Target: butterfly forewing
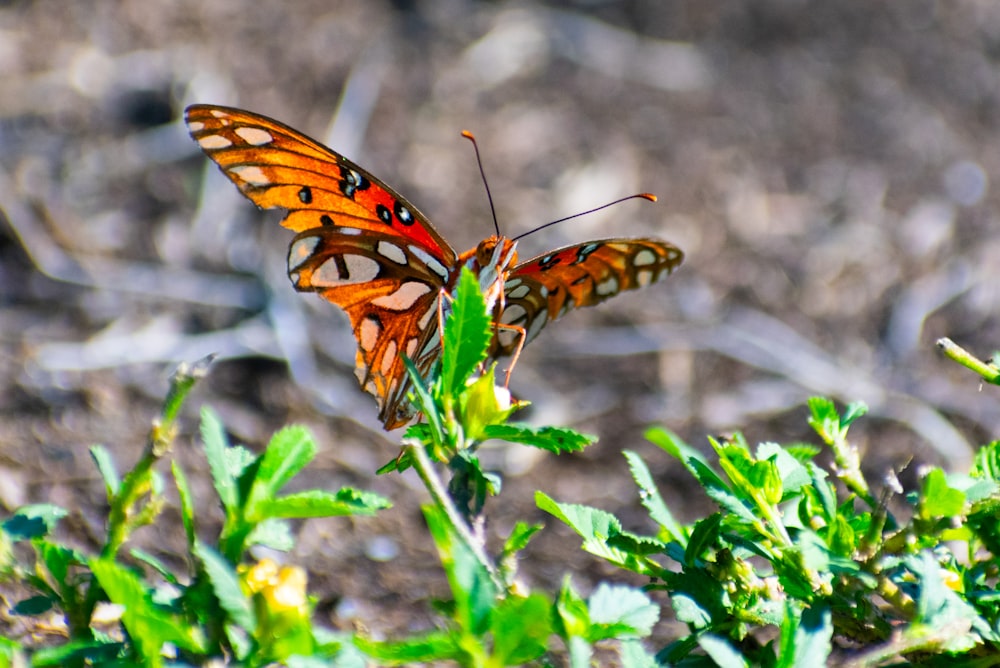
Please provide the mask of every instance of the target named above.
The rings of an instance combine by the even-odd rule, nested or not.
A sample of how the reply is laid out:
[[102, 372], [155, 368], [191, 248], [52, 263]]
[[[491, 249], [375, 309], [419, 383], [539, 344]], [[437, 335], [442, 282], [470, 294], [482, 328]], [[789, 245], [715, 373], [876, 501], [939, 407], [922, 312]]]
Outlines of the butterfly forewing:
[[390, 187], [351, 161], [303, 134], [275, 120], [239, 109], [205, 105], [193, 105], [186, 110], [186, 119], [192, 136], [209, 157], [213, 159], [248, 198], [262, 208], [283, 208], [290, 211], [281, 224], [297, 232], [328, 224], [334, 224], [393, 234], [403, 243], [414, 244], [447, 267], [455, 266], [455, 252], [420, 212]]
[[[547, 323], [561, 316], [571, 309], [597, 304], [623, 291], [646, 286], [669, 275], [683, 261], [683, 253], [672, 244], [652, 239], [607, 239], [570, 246], [536, 257], [515, 267], [504, 284], [505, 307], [500, 315], [500, 322], [522, 328], [525, 332], [524, 343], [531, 341]], [[511, 354], [519, 344], [516, 332], [502, 329], [496, 338], [494, 354]]]
[[442, 290], [451, 288], [457, 260], [455, 252], [415, 207], [364, 169], [312, 139], [270, 118], [232, 108], [196, 105], [187, 109], [186, 119], [194, 140], [251, 201], [264, 208], [283, 208], [289, 211], [282, 224], [298, 233], [289, 248], [288, 271], [296, 290], [316, 292], [348, 313], [358, 345], [357, 374], [363, 388], [375, 396], [383, 423], [389, 430], [407, 422], [414, 412], [405, 399], [410, 383], [400, 356], [405, 352], [425, 374], [440, 353], [436, 319], [437, 301]]

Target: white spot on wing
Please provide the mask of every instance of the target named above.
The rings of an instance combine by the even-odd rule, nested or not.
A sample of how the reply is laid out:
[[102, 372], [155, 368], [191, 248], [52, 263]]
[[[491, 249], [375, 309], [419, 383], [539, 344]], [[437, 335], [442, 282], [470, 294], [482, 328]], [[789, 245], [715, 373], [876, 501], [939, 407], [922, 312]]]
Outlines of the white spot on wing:
[[218, 109], [212, 109], [210, 112], [213, 116], [220, 119], [224, 119], [229, 117], [228, 113]]
[[265, 174], [261, 168], [256, 166], [245, 165], [229, 169], [230, 173], [237, 175], [241, 180], [252, 185], [267, 185], [272, 182]]
[[273, 141], [273, 136], [264, 129], [252, 127], [240, 127], [235, 130], [235, 134], [251, 145], [256, 146], [260, 146], [268, 144]]
[[504, 324], [511, 324], [515, 325], [523, 323], [527, 315], [527, 311], [522, 307], [516, 304], [513, 304], [506, 307], [501, 315], [500, 322]]
[[230, 147], [233, 143], [228, 139], [221, 135], [207, 135], [198, 139], [198, 143], [201, 148], [208, 151]]
[[654, 252], [648, 249], [643, 249], [636, 254], [633, 259], [633, 265], [638, 267], [650, 265], [656, 263], [656, 256]]
[[387, 376], [396, 360], [397, 352], [397, 345], [395, 341], [390, 341], [382, 355], [380, 370], [383, 376]]
[[381, 327], [377, 321], [371, 318], [364, 318], [359, 326], [358, 335], [359, 344], [362, 350], [370, 353], [376, 347], [381, 331]]
[[605, 296], [610, 296], [616, 294], [619, 289], [619, 284], [616, 276], [612, 275], [597, 285], [595, 289], [598, 295]]
[[523, 284], [516, 286], [512, 291], [510, 288], [510, 281], [506, 285], [506, 297], [509, 299], [521, 299], [530, 293], [530, 287]]
[[379, 241], [377, 248], [377, 252], [384, 257], [398, 264], [403, 265], [407, 265], [407, 259], [402, 249], [394, 244], [386, 241]]
[[340, 285], [363, 283], [370, 281], [376, 278], [379, 272], [379, 264], [370, 258], [359, 255], [341, 255], [345, 270], [345, 275], [341, 275], [335, 257], [330, 258], [322, 263], [315, 271], [312, 276], [312, 284], [317, 287], [334, 287]]
[[203, 122], [199, 121], [189, 121], [188, 124], [190, 131], [195, 132], [203, 130], [205, 126]]
[[636, 276], [639, 287], [645, 287], [652, 283], [653, 274], [652, 270], [646, 269], [637, 272]]
[[430, 308], [428, 308], [418, 321], [417, 325], [419, 330], [422, 331], [426, 328], [432, 317], [436, 315], [437, 311], [437, 302], [435, 301]]
[[414, 245], [408, 245], [409, 250], [419, 259], [434, 273], [438, 275], [443, 279], [447, 279], [449, 274], [448, 270], [436, 259], [428, 253], [419, 247]]
[[404, 311], [412, 307], [415, 302], [422, 296], [430, 292], [431, 288], [427, 284], [416, 281], [406, 281], [397, 290], [390, 294], [382, 296], [372, 300], [372, 304], [381, 307], [396, 311]]
[[419, 342], [417, 338], [411, 338], [406, 345], [405, 353], [408, 357], [412, 359], [415, 352], [417, 346]]
[[526, 338], [526, 342], [533, 340], [544, 326], [548, 319], [547, 309], [542, 309], [537, 313], [535, 318], [529, 325]]
[[290, 246], [288, 258], [288, 267], [290, 272], [298, 267], [312, 255], [320, 240], [320, 236], [307, 236], [295, 240]]

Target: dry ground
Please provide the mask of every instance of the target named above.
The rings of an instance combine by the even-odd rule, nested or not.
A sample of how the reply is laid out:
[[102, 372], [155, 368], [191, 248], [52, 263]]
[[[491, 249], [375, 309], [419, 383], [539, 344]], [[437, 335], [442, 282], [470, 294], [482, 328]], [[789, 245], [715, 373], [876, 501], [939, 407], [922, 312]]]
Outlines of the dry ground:
[[[751, 441], [806, 439], [804, 400], [813, 393], [870, 403], [873, 416], [854, 432], [873, 474], [917, 460], [965, 465], [974, 445], [1000, 434], [996, 392], [938, 356], [932, 342], [945, 334], [985, 356], [997, 345], [1000, 308], [1000, 123], [1000, 5], [990, 0], [887, 2], [800, 0], [573, 2], [369, 1], [8, 1], [0, 5], [0, 275], [0, 501], [7, 507], [47, 500], [73, 509], [71, 539], [91, 547], [102, 529], [102, 490], [86, 446], [104, 442], [124, 467], [134, 460], [174, 364], [217, 351], [222, 359], [189, 404], [178, 455], [190, 471], [203, 471], [195, 438], [198, 405], [214, 405], [238, 440], [257, 448], [281, 425], [298, 421], [313, 428], [322, 451], [303, 483], [331, 488], [350, 484], [389, 495], [397, 507], [373, 519], [310, 522], [292, 559], [306, 566], [330, 624], [390, 634], [431, 624], [426, 598], [445, 592], [416, 505], [424, 498], [413, 475], [376, 478], [372, 471], [395, 454], [396, 436], [379, 430], [373, 404], [352, 379], [354, 345], [343, 317], [318, 298], [296, 295], [283, 274], [289, 234], [278, 226], [279, 213], [259, 213], [204, 159], [179, 122], [184, 105], [199, 102], [238, 105], [283, 120], [354, 158], [408, 196], [461, 251], [492, 231], [485, 195], [461, 129], [478, 134], [504, 232], [512, 234], [632, 192], [656, 192], [658, 205], [631, 202], [525, 239], [522, 254], [598, 237], [660, 235], [685, 249], [687, 262], [669, 281], [563, 319], [530, 346], [517, 368], [512, 389], [534, 403], [530, 420], [591, 430], [603, 440], [583, 455], [557, 458], [498, 447], [487, 456], [507, 476], [502, 496], [489, 507], [494, 540], [520, 519], [545, 520], [532, 504], [532, 491], [615, 510], [637, 531], [648, 530], [619, 451], [627, 446], [645, 454], [668, 500], [687, 518], [704, 508], [673, 461], [641, 441], [646, 424], [666, 424], [703, 448], [704, 434], [744, 429]], [[577, 549], [575, 537], [551, 522], [524, 558], [525, 578], [548, 589], [567, 571], [583, 590], [614, 573]], [[175, 513], [141, 540], [155, 546], [181, 545]], [[388, 562], [371, 559], [373, 537], [387, 537], [400, 553]], [[217, 519], [211, 503], [204, 501], [205, 534]]]

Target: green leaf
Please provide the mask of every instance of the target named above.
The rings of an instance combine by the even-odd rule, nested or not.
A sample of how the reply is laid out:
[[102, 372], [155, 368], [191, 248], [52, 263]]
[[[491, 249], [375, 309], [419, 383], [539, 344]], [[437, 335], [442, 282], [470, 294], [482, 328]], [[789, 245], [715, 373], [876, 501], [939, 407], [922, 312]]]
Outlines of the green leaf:
[[843, 416], [840, 421], [842, 428], [846, 430], [847, 427], [857, 419], [868, 413], [868, 406], [863, 402], [853, 402], [846, 407]]
[[932, 468], [924, 478], [919, 505], [919, 514], [924, 519], [934, 519], [961, 515], [965, 507], [966, 498], [964, 493], [949, 486], [944, 472], [938, 468]]
[[102, 445], [95, 445], [90, 448], [90, 453], [105, 484], [106, 493], [106, 497], [109, 503], [118, 492], [121, 486], [121, 480], [110, 454], [108, 450]]
[[686, 566], [690, 567], [694, 566], [705, 552], [715, 545], [721, 530], [722, 516], [719, 512], [713, 514], [697, 522], [694, 527], [684, 553], [684, 561]]
[[620, 644], [621, 665], [633, 668], [659, 668], [659, 664], [654, 656], [649, 653], [638, 640], [624, 640]]
[[705, 634], [698, 637], [698, 644], [719, 668], [749, 668], [749, 665], [740, 653], [724, 638], [711, 634]]
[[541, 656], [547, 650], [547, 641], [552, 632], [550, 612], [551, 604], [543, 594], [533, 594], [527, 597], [508, 596], [494, 609], [490, 618], [490, 629], [494, 637], [493, 650], [494, 659], [504, 665], [519, 665]]
[[257, 523], [245, 538], [244, 544], [248, 546], [255, 545], [263, 546], [276, 550], [287, 552], [294, 548], [296, 541], [288, 522], [278, 519], [272, 518]]
[[487, 425], [483, 431], [483, 439], [499, 439], [515, 443], [519, 443], [535, 447], [559, 454], [565, 452], [575, 452], [580, 451], [598, 440], [595, 436], [579, 433], [572, 430], [553, 427], [542, 427], [538, 428], [522, 424], [521, 423]]
[[565, 575], [555, 607], [557, 626], [556, 630], [564, 640], [574, 637], [589, 638], [590, 616], [587, 604], [572, 587], [570, 576]]
[[803, 487], [811, 483], [811, 477], [808, 467], [795, 457], [787, 450], [778, 444], [769, 442], [760, 444], [757, 449], [756, 456], [759, 460], [770, 460], [776, 468], [780, 481], [781, 487], [786, 495], [797, 492]]
[[15, 604], [11, 610], [14, 615], [34, 616], [43, 614], [53, 608], [55, 603], [51, 597], [42, 595], [38, 595], [21, 600]]
[[215, 489], [227, 515], [236, 512], [239, 502], [239, 497], [236, 481], [237, 476], [231, 468], [227, 453], [230, 449], [223, 424], [214, 411], [205, 406], [201, 412], [202, 419], [200, 429], [202, 439], [207, 460]]
[[485, 632], [490, 614], [498, 594], [489, 574], [472, 553], [455, 535], [444, 513], [434, 506], [424, 506], [423, 510], [430, 531], [435, 543], [455, 600], [455, 616], [461, 627], [467, 633], [479, 635]]
[[177, 491], [178, 491], [182, 521], [185, 531], [187, 542], [189, 548], [193, 546], [196, 539], [196, 532], [195, 517], [196, 513], [194, 497], [189, 484], [181, 466], [177, 460], [171, 461], [171, 469]]
[[59, 520], [67, 515], [68, 511], [58, 506], [50, 504], [36, 504], [24, 506], [18, 509], [15, 514], [3, 522], [2, 527], [4, 531], [14, 541], [38, 538], [48, 535], [55, 527]]
[[256, 632], [257, 622], [250, 600], [243, 592], [235, 569], [220, 555], [207, 545], [198, 540], [195, 545], [194, 552], [203, 565], [210, 582], [212, 589], [220, 606], [229, 614], [227, 619], [252, 635]]
[[255, 475], [245, 510], [246, 516], [252, 521], [268, 517], [265, 507], [270, 507], [283, 486], [314, 458], [317, 446], [308, 431], [300, 426], [291, 426], [281, 430], [273, 436], [260, 459], [260, 464]]
[[588, 608], [591, 626], [588, 640], [592, 642], [610, 638], [632, 638], [648, 636], [659, 617], [659, 607], [653, 604], [645, 593], [637, 589], [621, 585], [609, 585], [602, 582], [588, 599]]
[[492, 320], [486, 309], [486, 304], [477, 277], [468, 269], [463, 266], [449, 314], [445, 320], [444, 331], [441, 376], [443, 390], [446, 395], [457, 395], [464, 387], [466, 381], [480, 363], [486, 359], [487, 352], [492, 336]]
[[542, 510], [548, 512], [567, 524], [584, 539], [583, 549], [591, 553], [618, 564], [625, 564], [629, 555], [623, 550], [610, 547], [607, 542], [609, 537], [621, 533], [621, 525], [617, 518], [605, 511], [582, 505], [572, 504], [560, 504], [540, 491], [535, 494], [536, 505]]
[[995, 440], [977, 450], [975, 457], [974, 464], [970, 474], [978, 478], [984, 478], [992, 481], [996, 481], [1000, 480], [1000, 440]]
[[130, 550], [130, 555], [138, 561], [146, 564], [155, 570], [166, 581], [174, 585], [180, 584], [177, 578], [156, 556], [138, 548], [134, 548]]
[[649, 469], [637, 453], [625, 449], [624, 454], [627, 460], [634, 480], [639, 488], [639, 494], [641, 503], [649, 512], [651, 518], [674, 540], [684, 546], [687, 540], [684, 529], [676, 520], [665, 504], [656, 486]]
[[128, 632], [136, 650], [146, 666], [163, 666], [162, 650], [165, 643], [172, 643], [183, 649], [194, 650], [201, 649], [191, 634], [193, 630], [166, 609], [152, 603], [146, 587], [136, 574], [108, 559], [95, 559], [90, 562], [91, 570], [111, 602], [123, 607], [122, 624]]
[[833, 632], [832, 616], [829, 608], [816, 606], [807, 608], [799, 619], [793, 612], [789, 603], [781, 629], [782, 637], [782, 650], [776, 668], [809, 668], [826, 665], [832, 649], [831, 643]]
[[373, 515], [379, 510], [391, 507], [391, 502], [377, 494], [344, 487], [335, 494], [322, 490], [311, 490], [266, 500], [261, 504], [258, 510], [261, 517], [272, 518], [292, 518], [325, 517], [351, 515]]
[[451, 660], [461, 664], [468, 657], [458, 644], [452, 634], [444, 631], [433, 631], [426, 634], [412, 637], [402, 641], [378, 641], [360, 636], [354, 637], [354, 644], [368, 657], [380, 661], [403, 665]]
[[502, 553], [505, 556], [513, 556], [525, 548], [533, 536], [544, 527], [540, 524], [528, 524], [522, 521], [518, 521], [505, 542]]

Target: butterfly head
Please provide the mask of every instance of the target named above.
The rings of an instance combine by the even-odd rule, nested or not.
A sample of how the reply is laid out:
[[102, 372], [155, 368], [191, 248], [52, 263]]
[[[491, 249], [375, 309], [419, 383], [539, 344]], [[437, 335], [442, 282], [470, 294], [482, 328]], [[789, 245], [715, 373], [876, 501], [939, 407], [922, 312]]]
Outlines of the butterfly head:
[[479, 279], [481, 289], [486, 296], [490, 311], [501, 296], [504, 282], [510, 270], [517, 262], [516, 242], [505, 237], [493, 235], [484, 240], [475, 248], [463, 254], [460, 259], [460, 266], [468, 267]]

